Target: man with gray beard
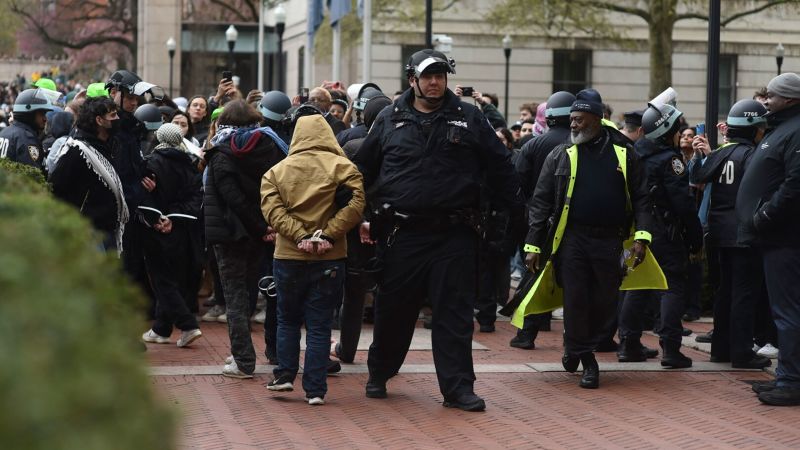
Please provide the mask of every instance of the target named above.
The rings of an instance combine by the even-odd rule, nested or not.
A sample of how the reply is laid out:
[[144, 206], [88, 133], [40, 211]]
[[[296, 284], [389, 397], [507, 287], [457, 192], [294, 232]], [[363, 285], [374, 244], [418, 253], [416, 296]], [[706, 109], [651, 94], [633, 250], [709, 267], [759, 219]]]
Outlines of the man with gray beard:
[[635, 266], [643, 261], [651, 238], [652, 217], [644, 170], [629, 141], [616, 129], [602, 125], [603, 110], [601, 96], [595, 89], [585, 89], [578, 93], [570, 109], [571, 144], [559, 145], [547, 156], [532, 199], [531, 227], [526, 239], [526, 264], [531, 271], [539, 270], [548, 257], [552, 257], [557, 284], [563, 288], [565, 352], [561, 362], [567, 371], [576, 372], [579, 362], [584, 366], [580, 386], [584, 388], [597, 388], [599, 384], [599, 368], [593, 352], [600, 340], [612, 332], [616, 316], [618, 291], [622, 280], [620, 261], [623, 241], [634, 232], [635, 244], [631, 250]]

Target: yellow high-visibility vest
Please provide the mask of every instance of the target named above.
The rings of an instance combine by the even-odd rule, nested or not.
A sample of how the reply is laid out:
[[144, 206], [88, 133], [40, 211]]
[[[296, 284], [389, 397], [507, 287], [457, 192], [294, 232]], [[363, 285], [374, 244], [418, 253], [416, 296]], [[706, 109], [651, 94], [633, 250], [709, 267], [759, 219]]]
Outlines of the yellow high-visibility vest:
[[[544, 313], [557, 309], [563, 305], [563, 293], [562, 289], [555, 280], [555, 273], [552, 263], [552, 255], [555, 255], [562, 239], [567, 225], [567, 220], [577, 172], [578, 152], [577, 146], [573, 145], [566, 150], [570, 163], [570, 176], [565, 200], [553, 240], [551, 257], [546, 263], [538, 278], [513, 315], [511, 323], [521, 329], [526, 315]], [[628, 273], [620, 286], [620, 290], [640, 290], [645, 289], [664, 290], [668, 288], [666, 279], [652, 252], [649, 247], [643, 262], [634, 269], [630, 267], [632, 256], [627, 258], [624, 263], [628, 268]], [[627, 189], [627, 168], [626, 147], [613, 145], [626, 186], [627, 210], [632, 209], [629, 193]], [[635, 231], [623, 244], [623, 250], [632, 247], [634, 239], [643, 239], [651, 242], [651, 234], [645, 231]], [[540, 249], [526, 244], [525, 251], [540, 253]]]

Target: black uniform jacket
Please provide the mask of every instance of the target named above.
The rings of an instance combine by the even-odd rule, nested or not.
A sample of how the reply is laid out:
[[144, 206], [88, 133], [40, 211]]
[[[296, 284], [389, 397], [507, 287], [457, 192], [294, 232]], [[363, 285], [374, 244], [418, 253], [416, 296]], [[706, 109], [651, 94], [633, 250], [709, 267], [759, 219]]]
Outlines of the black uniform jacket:
[[16, 162], [36, 167], [42, 170], [45, 157], [42, 147], [42, 143], [33, 127], [25, 123], [19, 121], [15, 121], [9, 126], [0, 131], [0, 158], [7, 159]]
[[737, 234], [738, 222], [735, 209], [736, 199], [739, 188], [750, 158], [754, 151], [754, 144], [746, 139], [732, 139], [729, 145], [723, 147], [711, 153], [706, 157], [705, 162], [701, 162], [699, 155], [695, 157], [694, 168], [690, 173], [690, 182], [699, 184], [706, 183], [706, 189], [711, 189], [708, 219], [708, 232], [706, 236], [706, 244], [719, 247], [737, 247]]
[[520, 180], [524, 195], [529, 200], [532, 196], [534, 191], [545, 160], [551, 151], [558, 146], [569, 142], [570, 130], [569, 126], [564, 126], [558, 125], [553, 127], [549, 128], [547, 132], [528, 141], [523, 145], [519, 156], [516, 160], [516, 169], [520, 176]]
[[[767, 116], [769, 127], [773, 129], [762, 140], [751, 158], [741, 184], [736, 206], [737, 216], [740, 222], [739, 241], [745, 244], [759, 243], [769, 245], [791, 246], [795, 247], [800, 246], [800, 105]], [[759, 220], [754, 223], [754, 217], [759, 212]]]
[[[683, 157], [679, 149], [656, 141], [654, 145], [635, 145], [646, 170], [647, 176], [647, 186], [656, 209], [657, 225], [653, 232], [653, 240], [667, 240], [685, 243], [689, 251], [695, 252], [701, 249], [703, 244], [703, 234], [694, 199], [689, 192], [689, 174], [683, 161]], [[676, 231], [673, 237], [668, 232], [673, 226]], [[663, 246], [665, 242], [657, 242]], [[639, 141], [648, 141], [646, 138]]]
[[373, 124], [367, 137], [353, 159], [364, 176], [364, 185], [369, 203], [374, 206], [388, 203], [398, 211], [427, 215], [436, 215], [459, 209], [479, 207], [480, 187], [484, 177], [494, 197], [493, 204], [512, 209], [521, 207], [523, 201], [516, 173], [510, 162], [510, 154], [497, 137], [494, 130], [480, 111], [474, 106], [463, 103], [448, 89], [441, 107], [435, 112], [423, 114], [411, 107], [415, 96], [410, 88], [392, 104], [380, 113]]
[[243, 147], [236, 149], [231, 138], [208, 150], [205, 155], [209, 170], [204, 193], [204, 206], [206, 241], [210, 244], [231, 242], [248, 238], [260, 241], [267, 231], [267, 224], [261, 212], [260, 186], [262, 176], [274, 165], [281, 161], [285, 155], [268, 136], [259, 133]]
[[[574, 144], [560, 144], [548, 154], [544, 162], [531, 202], [532, 210], [531, 225], [525, 242], [540, 248], [545, 258], [549, 256], [556, 227], [564, 206], [570, 175], [570, 161], [566, 150]], [[651, 203], [648, 193], [646, 173], [642, 164], [626, 137], [611, 127], [603, 127], [604, 132], [611, 136], [607, 144], [626, 147], [626, 182], [632, 209], [629, 213], [630, 217], [626, 218], [627, 223], [635, 222], [637, 230], [652, 231], [654, 224]]]

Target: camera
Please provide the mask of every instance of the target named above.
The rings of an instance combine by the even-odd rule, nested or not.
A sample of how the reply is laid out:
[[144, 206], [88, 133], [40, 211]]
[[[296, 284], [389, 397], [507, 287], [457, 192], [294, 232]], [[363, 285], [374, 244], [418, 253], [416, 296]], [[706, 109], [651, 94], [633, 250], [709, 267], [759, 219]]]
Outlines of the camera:
[[300, 88], [300, 89], [298, 94], [300, 103], [303, 104], [307, 102], [308, 102], [309, 96], [309, 89], [304, 87]]
[[462, 87], [461, 89], [463, 98], [464, 97], [472, 97], [474, 91], [473, 87]]

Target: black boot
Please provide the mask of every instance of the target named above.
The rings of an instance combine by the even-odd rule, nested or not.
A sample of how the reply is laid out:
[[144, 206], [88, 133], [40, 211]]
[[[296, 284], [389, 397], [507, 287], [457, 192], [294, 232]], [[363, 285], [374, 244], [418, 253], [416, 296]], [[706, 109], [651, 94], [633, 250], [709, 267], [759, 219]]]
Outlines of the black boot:
[[562, 364], [565, 370], [570, 373], [574, 373], [577, 369], [580, 362], [579, 356], [575, 355], [567, 354], [566, 351], [562, 357]]
[[692, 360], [681, 353], [680, 350], [681, 344], [677, 342], [666, 342], [662, 340], [661, 344], [663, 355], [661, 362], [661, 367], [678, 369], [683, 368], [688, 368], [692, 366]]
[[643, 350], [643, 347], [639, 338], [632, 337], [628, 337], [621, 340], [617, 354], [619, 362], [642, 362], [646, 361], [647, 357]]
[[580, 387], [588, 389], [595, 389], [599, 387], [599, 367], [597, 362], [593, 353], [589, 352], [580, 355], [580, 360], [583, 367], [583, 373], [579, 385]]

